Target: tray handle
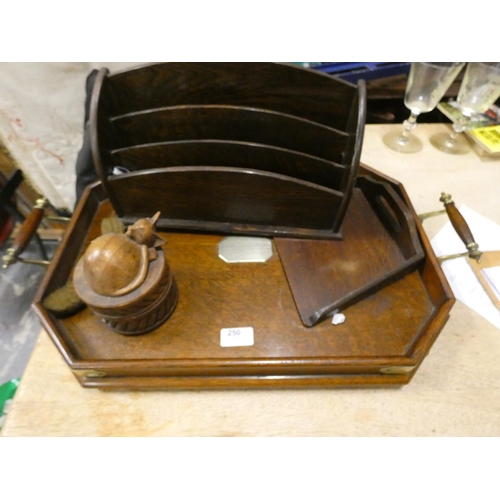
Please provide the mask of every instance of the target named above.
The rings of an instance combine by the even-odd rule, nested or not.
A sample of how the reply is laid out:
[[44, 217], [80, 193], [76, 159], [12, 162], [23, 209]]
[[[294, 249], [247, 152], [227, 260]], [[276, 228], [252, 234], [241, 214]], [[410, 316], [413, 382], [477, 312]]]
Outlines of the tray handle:
[[441, 195], [440, 200], [444, 205], [446, 209], [438, 211], [425, 213], [418, 216], [422, 223], [425, 219], [446, 213], [453, 227], [462, 241], [465, 245], [467, 249], [467, 252], [438, 257], [439, 262], [455, 258], [466, 256], [479, 262], [483, 253], [479, 249], [479, 245], [475, 242], [474, 237], [465, 219], [455, 205], [450, 194], [442, 192]]
[[440, 201], [443, 202], [447, 214], [453, 227], [466, 246], [469, 257], [479, 262], [482, 254], [479, 250], [479, 246], [475, 241], [472, 233], [467, 223], [462, 215], [455, 205], [450, 194], [443, 193], [441, 193]]
[[28, 246], [32, 238], [35, 234], [44, 216], [45, 208], [48, 203], [47, 199], [41, 198], [36, 201], [33, 209], [23, 222], [12, 244], [4, 256], [2, 256], [3, 265], [2, 266], [4, 269], [17, 262], [21, 262], [37, 264], [46, 266], [50, 263], [46, 260], [22, 259], [20, 256]]

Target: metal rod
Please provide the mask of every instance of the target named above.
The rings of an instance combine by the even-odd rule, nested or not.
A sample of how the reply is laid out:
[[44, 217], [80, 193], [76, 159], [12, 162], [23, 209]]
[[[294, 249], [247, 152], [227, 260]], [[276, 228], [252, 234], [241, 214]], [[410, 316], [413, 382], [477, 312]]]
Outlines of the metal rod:
[[61, 216], [44, 216], [44, 219], [59, 222], [69, 222], [71, 219], [72, 218]]
[[418, 218], [421, 220], [419, 221], [423, 221], [428, 218], [444, 214], [446, 213], [446, 209], [445, 209], [437, 211], [429, 212], [418, 215]]
[[443, 262], [444, 261], [462, 257], [470, 257], [469, 252], [462, 252], [464, 253], [453, 254], [442, 256], [437, 257], [439, 262]]

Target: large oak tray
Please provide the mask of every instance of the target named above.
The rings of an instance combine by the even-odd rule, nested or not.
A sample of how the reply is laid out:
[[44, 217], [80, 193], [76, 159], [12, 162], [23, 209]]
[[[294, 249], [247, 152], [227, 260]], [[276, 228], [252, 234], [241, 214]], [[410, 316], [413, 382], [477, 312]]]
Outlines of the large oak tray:
[[[302, 324], [277, 251], [267, 263], [228, 264], [217, 257], [217, 245], [225, 235], [164, 232], [160, 235], [167, 241], [164, 250], [179, 288], [179, 300], [176, 310], [166, 323], [151, 333], [134, 337], [124, 336], [111, 331], [87, 309], [70, 318], [58, 319], [43, 307], [41, 300], [68, 280], [77, 261], [88, 242], [100, 234], [100, 221], [113, 213], [100, 182], [88, 188], [75, 213], [68, 230], [48, 270], [34, 302], [34, 308], [45, 328], [82, 386], [111, 390], [283, 388], [400, 385], [410, 381], [447, 320], [454, 298], [427, 239], [402, 186], [367, 167], [361, 167], [361, 174], [391, 184], [413, 215], [425, 256], [414, 270], [357, 303], [345, 309], [346, 322], [336, 326], [327, 320], [309, 328]], [[220, 347], [220, 329], [252, 326], [255, 338], [254, 345], [245, 347]]]

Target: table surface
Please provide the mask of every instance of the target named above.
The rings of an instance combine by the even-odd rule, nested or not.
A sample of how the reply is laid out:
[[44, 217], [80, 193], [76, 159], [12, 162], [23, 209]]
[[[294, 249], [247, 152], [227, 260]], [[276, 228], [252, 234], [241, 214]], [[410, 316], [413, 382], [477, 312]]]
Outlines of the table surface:
[[[2, 430], [4, 436], [500, 436], [500, 330], [458, 301], [453, 308], [448, 322], [410, 383], [400, 388], [354, 389], [190, 391], [167, 392], [106, 392], [81, 387], [46, 333], [42, 331], [19, 387]], [[446, 124], [421, 124], [414, 131], [425, 143], [422, 152], [408, 155], [392, 152], [382, 143], [382, 135], [401, 125], [367, 125], [365, 133], [362, 162], [402, 182], [417, 212], [422, 213], [441, 209], [439, 198], [442, 191], [451, 193], [457, 206], [465, 205], [500, 224], [500, 160], [483, 161], [473, 152], [460, 156], [448, 155], [435, 150], [428, 141], [432, 134], [450, 129]], [[426, 221], [424, 225], [430, 238], [448, 221], [444, 216]]]

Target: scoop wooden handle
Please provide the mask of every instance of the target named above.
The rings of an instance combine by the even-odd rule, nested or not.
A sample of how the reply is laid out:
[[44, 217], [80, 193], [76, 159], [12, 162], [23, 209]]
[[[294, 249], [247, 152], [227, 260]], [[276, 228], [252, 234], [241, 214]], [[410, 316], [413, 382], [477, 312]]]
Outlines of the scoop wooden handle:
[[469, 257], [478, 261], [483, 253], [478, 250], [479, 246], [475, 241], [472, 233], [467, 223], [462, 215], [455, 205], [451, 198], [451, 195], [442, 192], [440, 200], [444, 204], [446, 211], [452, 225], [461, 239], [467, 247], [469, 253]]

